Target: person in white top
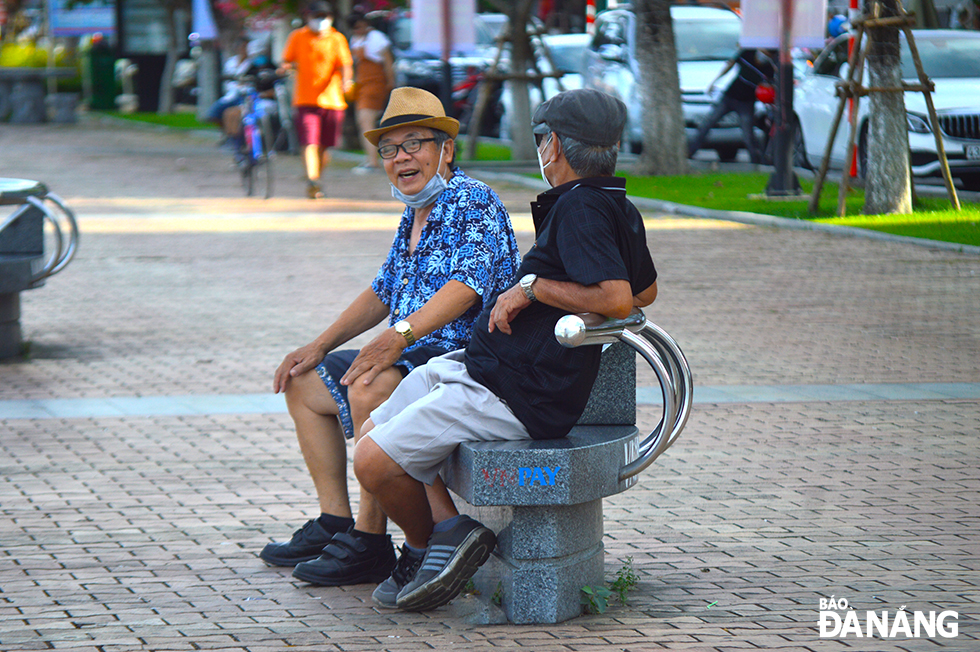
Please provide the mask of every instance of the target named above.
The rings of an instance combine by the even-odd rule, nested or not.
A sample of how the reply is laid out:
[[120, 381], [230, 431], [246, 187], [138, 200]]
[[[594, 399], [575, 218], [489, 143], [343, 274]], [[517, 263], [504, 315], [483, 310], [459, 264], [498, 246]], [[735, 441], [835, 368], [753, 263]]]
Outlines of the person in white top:
[[348, 16], [348, 24], [352, 31], [350, 46], [355, 68], [355, 84], [353, 100], [356, 106], [356, 115], [362, 146], [365, 152], [365, 161], [354, 169], [354, 173], [363, 173], [380, 169], [376, 147], [364, 138], [363, 133], [377, 127], [378, 116], [387, 104], [388, 96], [395, 85], [395, 81], [391, 43], [387, 36], [372, 26], [365, 14], [355, 11]]

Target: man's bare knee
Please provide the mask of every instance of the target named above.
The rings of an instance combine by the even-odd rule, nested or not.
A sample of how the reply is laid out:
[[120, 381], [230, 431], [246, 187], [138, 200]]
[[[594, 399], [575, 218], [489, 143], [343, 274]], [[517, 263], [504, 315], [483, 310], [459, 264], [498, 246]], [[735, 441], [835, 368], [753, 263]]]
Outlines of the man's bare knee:
[[[370, 493], [374, 494], [383, 487], [389, 479], [402, 472], [401, 468], [369, 437], [362, 437], [356, 446], [354, 451], [353, 468], [356, 477], [360, 484]], [[372, 425], [369, 420], [364, 426]]]
[[336, 416], [339, 411], [335, 401], [315, 370], [311, 370], [293, 378], [286, 384], [285, 395], [288, 410], [292, 415], [296, 409], [311, 411], [322, 416]]

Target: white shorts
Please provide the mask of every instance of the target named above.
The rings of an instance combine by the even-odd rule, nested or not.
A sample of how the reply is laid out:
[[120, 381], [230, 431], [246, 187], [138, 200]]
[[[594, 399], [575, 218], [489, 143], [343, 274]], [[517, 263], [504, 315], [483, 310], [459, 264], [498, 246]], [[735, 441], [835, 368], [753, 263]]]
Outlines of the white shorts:
[[469, 376], [463, 361], [464, 351], [460, 350], [430, 359], [426, 364], [417, 367], [402, 380], [388, 400], [370, 413], [375, 426], [367, 435], [413, 478], [430, 485], [434, 482], [444, 462], [461, 442], [469, 442], [530, 440], [530, 435], [506, 404], [487, 388]]

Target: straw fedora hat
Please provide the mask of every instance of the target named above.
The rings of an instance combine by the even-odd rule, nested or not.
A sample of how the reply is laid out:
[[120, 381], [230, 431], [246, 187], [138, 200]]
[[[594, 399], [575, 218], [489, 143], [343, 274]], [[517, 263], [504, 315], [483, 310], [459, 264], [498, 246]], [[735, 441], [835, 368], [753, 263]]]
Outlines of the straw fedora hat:
[[365, 138], [372, 144], [376, 146], [383, 135], [396, 128], [406, 126], [422, 126], [445, 131], [452, 139], [457, 137], [460, 126], [458, 120], [446, 116], [442, 103], [435, 95], [422, 89], [411, 87], [398, 87], [391, 92], [389, 101], [378, 128], [364, 132]]

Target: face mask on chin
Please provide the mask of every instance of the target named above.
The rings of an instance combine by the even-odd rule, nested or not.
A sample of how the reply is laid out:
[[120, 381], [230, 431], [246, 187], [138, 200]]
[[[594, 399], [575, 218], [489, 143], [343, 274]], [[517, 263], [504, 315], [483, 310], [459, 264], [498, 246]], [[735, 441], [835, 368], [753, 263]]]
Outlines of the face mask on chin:
[[329, 30], [332, 26], [332, 19], [328, 17], [326, 18], [312, 18], [308, 20], [308, 27], [312, 30], [318, 32]]
[[[437, 169], [436, 173], [419, 192], [411, 195], [405, 193], [398, 189], [394, 184], [390, 184], [392, 197], [409, 207], [417, 210], [435, 202], [436, 200], [448, 186], [447, 182]], [[445, 142], [440, 148], [439, 161], [441, 165]]]
[[[547, 177], [545, 172], [545, 168], [550, 165], [554, 161], [550, 161], [546, 164], [543, 164], [540, 145], [536, 150], [537, 157], [539, 165], [540, 172], [542, 177], [549, 185], [553, 187], [553, 185]], [[547, 141], [544, 142], [543, 145], [550, 143], [554, 136], [554, 132], [551, 132]]]

